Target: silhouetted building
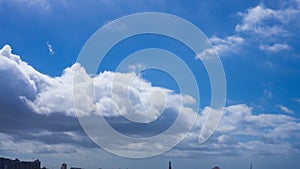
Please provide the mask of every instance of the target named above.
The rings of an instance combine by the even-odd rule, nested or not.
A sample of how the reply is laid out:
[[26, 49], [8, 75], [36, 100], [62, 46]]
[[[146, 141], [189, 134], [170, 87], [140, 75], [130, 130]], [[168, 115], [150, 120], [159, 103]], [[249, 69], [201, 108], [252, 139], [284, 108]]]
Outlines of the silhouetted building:
[[72, 169], [81, 169], [83, 168], [74, 167], [69, 168]]
[[61, 167], [61, 169], [67, 169], [67, 164], [65, 163], [63, 163]]
[[41, 164], [39, 160], [31, 161], [21, 161], [17, 159], [13, 160], [5, 158], [0, 158], [0, 169], [40, 169], [40, 166]]
[[14, 161], [10, 159], [4, 158], [1, 157], [0, 160], [0, 169], [9, 169], [14, 168]]
[[40, 161], [38, 160], [36, 160], [32, 162], [30, 161], [20, 161], [15, 164], [16, 165], [16, 169], [40, 169]]
[[220, 169], [220, 168], [216, 166], [217, 167], [211, 168], [214, 169]]
[[170, 160], [169, 163], [169, 169], [172, 169], [171, 162]]

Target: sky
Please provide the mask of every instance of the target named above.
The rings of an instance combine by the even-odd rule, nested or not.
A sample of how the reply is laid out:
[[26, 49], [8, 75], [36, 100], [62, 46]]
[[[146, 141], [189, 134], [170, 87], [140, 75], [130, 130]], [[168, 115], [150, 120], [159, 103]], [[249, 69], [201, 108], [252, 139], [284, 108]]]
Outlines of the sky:
[[[112, 169], [122, 168], [135, 169], [167, 168], [170, 159], [174, 169], [203, 169], [218, 166], [222, 169], [241, 168], [249, 168], [252, 162], [254, 169], [271, 168], [275, 169], [292, 168], [299, 168], [300, 142], [300, 31], [300, 0], [248, 1], [234, 0], [229, 2], [224, 0], [182, 1], [177, 0], [173, 1], [160, 0], [154, 1], [114, 1], [104, 0], [94, 1], [2, 0], [0, 6], [0, 156], [16, 159], [29, 160], [39, 158], [47, 168], [59, 168], [64, 161], [70, 166], [77, 166], [89, 169], [95, 168]], [[112, 21], [124, 16], [143, 12], [159, 12], [174, 15], [184, 19], [197, 27], [210, 42], [220, 58], [226, 78], [226, 99], [223, 116], [213, 135], [204, 143], [198, 143], [199, 132], [209, 116], [214, 110], [211, 105], [212, 91], [210, 80], [200, 53], [196, 53], [186, 45], [173, 38], [152, 34], [137, 35], [126, 39], [115, 45], [107, 54], [94, 74], [78, 62], [81, 50], [88, 40], [96, 31]], [[133, 53], [148, 48], [159, 48], [176, 54], [190, 69], [201, 93], [198, 99], [194, 92], [183, 92], [176, 78], [190, 77], [181, 69], [176, 67], [175, 61], [168, 62], [153, 55], [152, 59], [127, 67], [126, 71], [118, 71], [117, 67]], [[107, 120], [109, 125], [119, 133], [136, 138], [148, 138], [158, 135], [171, 128], [172, 124], [179, 121], [174, 133], [165, 133], [166, 138], [155, 144], [148, 142], [139, 144], [134, 142], [130, 143], [116, 139], [102, 126], [93, 122], [91, 126], [97, 125], [100, 135], [89, 137], [93, 131], [87, 132], [81, 124], [85, 122], [85, 117]], [[151, 69], [139, 72], [152, 61], [159, 63], [165, 61], [175, 73], [171, 75], [158, 69]], [[168, 149], [169, 144], [177, 143], [179, 137], [181, 141], [169, 150], [147, 158], [132, 158], [119, 155], [130, 152], [132, 156], [154, 153], [158, 151]], [[73, 81], [75, 74], [80, 88], [74, 96]], [[105, 148], [98, 145], [101, 140], [111, 147]], [[99, 48], [107, 42], [100, 39]], [[92, 81], [95, 93], [90, 94]], [[123, 27], [112, 28], [121, 32]], [[193, 88], [190, 82], [187, 89]], [[195, 39], [202, 43], [203, 39]]]

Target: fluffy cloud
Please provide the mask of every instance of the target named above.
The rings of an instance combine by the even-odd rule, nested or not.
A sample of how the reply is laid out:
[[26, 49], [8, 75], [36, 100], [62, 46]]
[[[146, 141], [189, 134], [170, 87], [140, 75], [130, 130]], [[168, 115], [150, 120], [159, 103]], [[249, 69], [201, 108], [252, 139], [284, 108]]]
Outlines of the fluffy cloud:
[[[86, 115], [93, 113], [97, 113], [102, 116], [110, 117], [123, 115], [133, 119], [138, 122], [149, 122], [154, 120], [159, 117], [161, 113], [168, 109], [172, 110], [178, 113], [181, 109], [181, 105], [186, 106], [194, 104], [195, 100], [191, 97], [178, 94], [171, 90], [159, 87], [153, 87], [150, 83], [133, 73], [104, 72], [94, 77], [90, 77], [80, 65], [76, 63], [71, 67], [65, 69], [61, 76], [57, 77], [50, 77], [40, 73], [25, 62], [21, 60], [19, 56], [11, 53], [11, 47], [6, 44], [0, 52], [1, 56], [0, 61], [1, 71], [6, 72], [8, 77], [16, 77], [9, 81], [10, 85], [15, 85], [15, 88], [23, 87], [19, 94], [20, 98], [24, 100], [28, 106], [38, 114], [64, 113], [69, 116]], [[78, 75], [76, 81], [79, 85], [76, 86], [80, 88], [74, 94], [83, 100], [78, 102], [77, 111], [77, 115], [74, 109], [73, 100], [73, 77], [75, 70]], [[90, 93], [89, 90], [94, 87], [95, 93]], [[189, 110], [191, 108], [184, 107]]]
[[[169, 127], [170, 119], [175, 119], [180, 107], [185, 118], [179, 123], [182, 128], [192, 122], [190, 117], [195, 113], [189, 106], [194, 104], [195, 100], [189, 96], [181, 96], [168, 89], [153, 86], [148, 82], [132, 73], [105, 72], [93, 77], [89, 76], [79, 64], [75, 64], [71, 67], [64, 70], [60, 77], [52, 77], [42, 74], [23, 61], [19, 56], [12, 54], [10, 46], [5, 46], [0, 52], [0, 76], [6, 81], [0, 87], [6, 89], [4, 85], [10, 86], [9, 91], [14, 91], [16, 96], [20, 98], [33, 112], [15, 110], [24, 114], [17, 114], [21, 119], [10, 118], [9, 112], [13, 113], [11, 108], [7, 112], [2, 106], [1, 119], [10, 120], [20, 125], [24, 121], [23, 135], [17, 131], [23, 128], [8, 130], [6, 126], [15, 127], [12, 122], [0, 124], [0, 146], [2, 151], [22, 151], [26, 153], [38, 152], [42, 154], [44, 149], [49, 153], [76, 153], [80, 149], [87, 149], [95, 147], [83, 132], [75, 118], [78, 114], [74, 111], [72, 90], [74, 71], [81, 75], [77, 81], [81, 90], [76, 94], [83, 97], [82, 105], [78, 105], [80, 117], [93, 114], [115, 119], [111, 124], [120, 131], [127, 134], [134, 134], [144, 136], [148, 133], [157, 133], [152, 130], [160, 131]], [[254, 113], [253, 108], [243, 104], [226, 106], [223, 118], [213, 136], [204, 144], [199, 144], [199, 134], [212, 108], [206, 106], [199, 115], [194, 127], [183, 141], [173, 150], [166, 154], [172, 156], [184, 156], [189, 157], [199, 155], [232, 155], [248, 153], [261, 154], [270, 154], [300, 152], [299, 147], [292, 142], [300, 139], [300, 124], [298, 119], [287, 114], [274, 114]], [[162, 123], [151, 129], [131, 124], [129, 126], [118, 118], [123, 115], [134, 120], [146, 122], [156, 119], [163, 110], [169, 112], [160, 119]], [[145, 151], [151, 152], [154, 148], [144, 143], [134, 144], [125, 144], [120, 140], [119, 144], [114, 148], [123, 151], [132, 150], [138, 152], [142, 146]], [[170, 139], [182, 136], [181, 129], [156, 145], [156, 149], [163, 149]], [[39, 128], [34, 128], [34, 133], [29, 128], [36, 122], [32, 122], [33, 117], [39, 124]], [[88, 90], [94, 81], [95, 92], [90, 95]], [[27, 130], [34, 134], [24, 134]], [[178, 106], [182, 101], [183, 107]], [[116, 104], [120, 107], [115, 108]]]
[[[239, 12], [238, 15], [243, 17], [242, 18], [242, 23], [237, 25], [236, 24], [235, 30], [238, 32], [253, 32], [257, 34], [259, 36], [265, 37], [276, 36], [281, 36], [287, 33], [287, 32], [281, 25], [280, 27], [280, 23], [287, 23], [292, 20], [295, 19], [300, 12], [298, 8], [294, 9], [295, 8], [290, 8], [275, 10], [268, 8], [267, 8], [263, 5], [261, 4], [255, 7], [251, 8], [249, 8], [246, 13]], [[268, 21], [279, 22], [279, 24], [270, 24], [270, 22]]]
[[[223, 118], [213, 136], [204, 144], [196, 143], [199, 136], [199, 130], [193, 130], [187, 137], [182, 144], [181, 144], [173, 151], [171, 151], [169, 155], [174, 156], [174, 154], [187, 157], [198, 155], [221, 155], [254, 154], [264, 155], [269, 154], [277, 154], [281, 153], [288, 154], [294, 152], [300, 152], [300, 149], [295, 145], [294, 145], [292, 140], [300, 140], [300, 124], [296, 118], [287, 115], [279, 114], [253, 114], [253, 108], [243, 104], [238, 104], [226, 107]], [[197, 122], [196, 128], [202, 127], [208, 114], [210, 108], [206, 106], [203, 110]]]
[[[284, 40], [291, 35], [288, 29], [289, 29], [291, 21], [295, 22], [297, 18], [299, 18], [300, 13], [299, 4], [294, 7], [293, 6], [281, 9], [273, 9], [265, 7], [262, 3], [254, 7], [249, 8], [244, 12], [239, 12], [236, 14], [242, 18], [240, 23], [236, 24], [235, 29], [233, 35], [222, 38], [213, 36], [210, 40], [214, 46], [215, 50], [222, 56], [230, 54], [235, 53], [239, 50], [246, 41], [252, 41], [257, 44], [260, 50], [269, 52], [274, 53], [284, 50], [292, 49]], [[212, 51], [204, 51], [207, 52], [201, 54], [208, 54]], [[202, 55], [198, 54], [199, 58]]]
[[[178, 94], [171, 90], [159, 87], [155, 87], [150, 83], [133, 73], [103, 72], [96, 76], [92, 77], [86, 73], [85, 69], [80, 64], [76, 63], [72, 66], [64, 70], [61, 76], [56, 77], [52, 77], [42, 74], [26, 63], [17, 55], [13, 54], [10, 46], [6, 45], [0, 51], [0, 68], [1, 78], [9, 78], [4, 85], [10, 87], [10, 90], [16, 92], [16, 96], [21, 100], [34, 112], [38, 115], [43, 115], [46, 117], [51, 117], [56, 114], [63, 114], [71, 120], [78, 116], [82, 117], [94, 115], [101, 116], [114, 120], [121, 122], [114, 126], [122, 132], [127, 134], [144, 136], [154, 132], [148, 129], [142, 132], [138, 130], [127, 131], [133, 126], [127, 125], [124, 128], [124, 119], [121, 119], [122, 116], [132, 121], [142, 123], [148, 123], [160, 118], [161, 123], [154, 125], [159, 132], [161, 127], [166, 124], [170, 116], [174, 121], [179, 113], [184, 113], [178, 124], [180, 125], [172, 134], [176, 136], [182, 135], [181, 131], [186, 131], [196, 119], [197, 113], [189, 106], [193, 106], [196, 102], [191, 96]], [[60, 142], [65, 142], [62, 140], [70, 140], [66, 133], [63, 134], [51, 131], [51, 135], [61, 136]], [[76, 104], [76, 112], [74, 108], [74, 97], [78, 97]], [[26, 135], [27, 139], [35, 139], [37, 138]], [[73, 80], [77, 83], [73, 89]], [[38, 141], [47, 136], [40, 136]], [[74, 80], [73, 78], [75, 73], [78, 75]], [[122, 146], [128, 147], [123, 142]], [[50, 138], [45, 142], [49, 143]], [[140, 125], [137, 124], [133, 129]], [[48, 129], [42, 129], [43, 132]], [[72, 141], [77, 144], [76, 140]], [[163, 127], [167, 129], [169, 126]], [[53, 122], [58, 124], [58, 121]], [[145, 126], [140, 128], [145, 129]], [[125, 121], [125, 124], [129, 123]], [[167, 143], [167, 139], [164, 144]]]

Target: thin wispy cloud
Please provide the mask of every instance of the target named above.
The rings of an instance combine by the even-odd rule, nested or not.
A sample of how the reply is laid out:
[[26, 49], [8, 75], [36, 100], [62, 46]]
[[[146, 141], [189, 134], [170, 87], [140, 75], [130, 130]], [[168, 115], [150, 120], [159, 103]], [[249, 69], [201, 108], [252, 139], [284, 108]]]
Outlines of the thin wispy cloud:
[[52, 45], [53, 44], [49, 44], [51, 43], [47, 41], [46, 43], [48, 48], [48, 50], [50, 55], [54, 55], [54, 51]]
[[220, 38], [215, 36], [211, 38], [210, 39], [210, 40], [214, 46], [215, 50], [221, 55], [225, 55], [229, 53], [233, 53], [238, 52], [241, 47], [242, 44], [244, 43], [245, 39], [239, 36], [228, 36], [224, 38]]
[[291, 47], [289, 45], [285, 44], [275, 43], [277, 44], [269, 45], [263, 45], [259, 46], [260, 49], [264, 51], [276, 53], [277, 52], [290, 49]]
[[294, 114], [294, 111], [283, 105], [277, 105], [280, 109], [282, 112], [289, 114]]
[[215, 55], [217, 54], [221, 56], [226, 56], [233, 53], [238, 53], [245, 40], [242, 37], [238, 36], [228, 36], [224, 38], [213, 36], [213, 37], [209, 39], [213, 46], [213, 48], [210, 48], [206, 49], [202, 52], [197, 54], [195, 58], [202, 59], [211, 55]]

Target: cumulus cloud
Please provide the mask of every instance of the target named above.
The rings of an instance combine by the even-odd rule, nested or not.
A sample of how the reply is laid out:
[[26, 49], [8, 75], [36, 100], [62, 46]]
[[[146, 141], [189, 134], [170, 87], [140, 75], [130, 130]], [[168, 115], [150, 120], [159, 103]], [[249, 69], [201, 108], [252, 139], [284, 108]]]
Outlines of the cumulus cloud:
[[[237, 25], [236, 24], [235, 30], [238, 32], [251, 32], [255, 33], [259, 36], [265, 37], [276, 36], [281, 36], [288, 33], [287, 32], [280, 24], [288, 23], [290, 20], [295, 19], [295, 18], [300, 12], [298, 9], [290, 8], [274, 10], [274, 9], [267, 8], [262, 4], [260, 4], [255, 7], [251, 8], [248, 9], [246, 13], [240, 12], [237, 14], [242, 17], [242, 23]], [[275, 21], [280, 23], [278, 24], [270, 24], [269, 20], [270, 21]]]
[[246, 13], [238, 12], [238, 15], [243, 17], [242, 22], [242, 23], [237, 25], [235, 29], [237, 30], [235, 31], [256, 31], [257, 29], [257, 25], [261, 24], [264, 20], [271, 18], [274, 16], [274, 11], [270, 9], [266, 8], [262, 5], [258, 5], [258, 6], [248, 9]]
[[[33, 67], [29, 65], [25, 62], [23, 62], [19, 56], [11, 53], [12, 50], [10, 46], [6, 45], [0, 50], [0, 71], [3, 73], [7, 73], [7, 75], [3, 77], [2, 78], [6, 79], [6, 83], [9, 83], [10, 86], [18, 90], [19, 91], [17, 91], [20, 96], [25, 96], [29, 98], [33, 98], [37, 92], [38, 92], [43, 88], [50, 85], [53, 81], [49, 76], [42, 74], [34, 69]], [[18, 87], [22, 85], [22, 88]]]
[[[188, 130], [195, 120], [196, 113], [191, 107], [197, 102], [193, 97], [186, 95], [178, 94], [171, 90], [164, 88], [152, 86], [152, 84], [138, 76], [134, 72], [126, 73], [111, 72], [107, 71], [93, 77], [87, 74], [85, 70], [80, 64], [76, 63], [72, 66], [64, 70], [61, 76], [56, 77], [52, 77], [42, 74], [26, 63], [17, 55], [13, 54], [10, 46], [6, 45], [0, 52], [1, 77], [14, 77], [5, 84], [9, 86], [15, 85], [14, 89], [21, 89], [17, 95], [32, 111], [39, 115], [45, 115], [45, 117], [50, 117], [54, 114], [62, 114], [70, 118], [78, 117], [91, 116], [95, 115], [117, 120], [119, 123], [113, 126], [119, 131], [130, 135], [141, 136], [149, 135], [157, 133], [154, 130], [160, 131], [162, 126], [167, 124], [169, 117], [176, 119], [177, 114], [183, 113], [182, 117], [179, 121], [179, 126], [170, 134], [176, 137], [182, 135], [182, 132]], [[125, 121], [125, 128], [123, 121], [120, 117], [124, 117], [132, 121], [140, 123], [148, 123], [160, 118], [159, 124], [148, 125], [156, 127], [153, 129], [148, 129], [150, 127], [129, 124]], [[70, 140], [68, 136], [64, 132], [58, 140], [64, 143], [62, 140]], [[78, 98], [75, 112], [74, 105], [74, 97]], [[137, 126], [142, 129], [146, 129], [142, 132], [136, 130]], [[128, 148], [124, 142], [116, 145], [122, 145]], [[73, 80], [77, 83], [73, 89]], [[47, 136], [39, 137], [39, 141]], [[75, 72], [78, 76], [73, 79]], [[26, 135], [26, 137], [32, 139], [36, 139]], [[166, 140], [163, 144], [169, 144]], [[170, 126], [166, 126], [162, 128], [167, 128]], [[72, 144], [76, 143], [75, 139]], [[50, 139], [47, 139], [48, 144]]]
[[[245, 42], [245, 38], [248, 42], [252, 42], [258, 44], [258, 48], [263, 51], [274, 53], [284, 50], [292, 49], [291, 47], [283, 40], [290, 36], [289, 27], [291, 22], [295, 22], [300, 15], [300, 11], [299, 7], [300, 5], [292, 6], [280, 9], [273, 9], [265, 7], [262, 3], [256, 6], [249, 8], [245, 11], [236, 13], [238, 14], [236, 15], [241, 17], [241, 23], [236, 24], [234, 32], [232, 36], [219, 37], [213, 36], [210, 40], [214, 46], [215, 50], [222, 56], [225, 56], [229, 54], [235, 53], [240, 50]], [[198, 55], [199, 58], [205, 55], [211, 54], [212, 50], [208, 50]]]
[[284, 32], [282, 28], [278, 26], [271, 27], [267, 26], [263, 26], [261, 25], [265, 22], [262, 22], [268, 19], [272, 19], [274, 15], [274, 11], [270, 9], [264, 7], [264, 6], [259, 5], [255, 7], [248, 9], [246, 13], [239, 12], [238, 15], [242, 16], [243, 17], [242, 22], [241, 24], [236, 25], [235, 30], [239, 32], [248, 31], [250, 31], [256, 33], [260, 36], [270, 36], [278, 33], [282, 33]]
[[[186, 157], [204, 155], [225, 155], [252, 154], [264, 155], [269, 154], [277, 154], [282, 153], [287, 154], [296, 152], [300, 152], [300, 149], [295, 145], [294, 145], [292, 140], [300, 140], [300, 124], [298, 119], [287, 115], [279, 114], [263, 114], [265, 113], [257, 114], [253, 113], [253, 108], [243, 104], [238, 104], [226, 107], [223, 118], [213, 136], [204, 144], [197, 144], [197, 138], [199, 134], [198, 130], [193, 130], [182, 143], [176, 149], [171, 151], [168, 155], [174, 156], [175, 154]], [[203, 110], [198, 119], [196, 127], [200, 128], [204, 123], [205, 119], [207, 118], [210, 107], [203, 108]]]
[[[290, 6], [285, 8], [277, 9], [273, 9], [265, 7], [262, 3], [252, 8], [248, 8], [246, 12], [238, 12], [237, 15], [242, 17], [241, 23], [237, 24], [235, 28], [235, 31], [240, 34], [245, 33], [252, 36], [254, 40], [260, 43], [259, 48], [264, 51], [275, 53], [283, 50], [287, 50], [291, 48], [288, 44], [282, 42], [285, 37], [290, 36], [291, 33], [288, 31], [291, 22], [295, 22], [298, 17], [299, 17], [300, 13], [299, 4], [295, 6]], [[268, 45], [271, 43], [272, 45]]]
[[[86, 136], [75, 126], [67, 120], [75, 120], [77, 115], [74, 109], [72, 92], [74, 71], [79, 73], [78, 86], [80, 90], [77, 94], [82, 97], [82, 105], [79, 105], [79, 116], [87, 116], [91, 114], [113, 118], [122, 123], [115, 127], [121, 130], [135, 130], [124, 132], [133, 133], [141, 128], [136, 126], [124, 127], [125, 124], [117, 118], [123, 115], [138, 121], [149, 122], [160, 116], [160, 111], [170, 112], [161, 119], [164, 123], [159, 123], [154, 130], [161, 129], [162, 124], [166, 125], [164, 119], [171, 117], [175, 119], [181, 108], [185, 118], [180, 123], [180, 127], [184, 128], [188, 124], [192, 122], [190, 117], [196, 113], [189, 106], [195, 104], [195, 99], [190, 96], [178, 94], [171, 90], [155, 86], [132, 73], [103, 72], [96, 76], [91, 77], [85, 72], [84, 68], [77, 64], [65, 69], [61, 76], [53, 77], [42, 74], [22, 60], [18, 55], [12, 54], [10, 46], [6, 45], [0, 51], [0, 72], [1, 78], [5, 79], [6, 85], [10, 86], [32, 111], [38, 122], [41, 117], [48, 119], [41, 122], [42, 129], [26, 135], [13, 134], [1, 127], [6, 125], [1, 123], [0, 144], [1, 150], [10, 151], [24, 151], [30, 153], [36, 151], [42, 153], [44, 149], [49, 153], [77, 152], [78, 147], [84, 149], [95, 146], [86, 140]], [[244, 153], [267, 154], [287, 153], [300, 151], [292, 140], [300, 140], [300, 124], [298, 119], [287, 114], [276, 114], [254, 113], [253, 108], [243, 104], [226, 106], [223, 118], [213, 136], [204, 144], [199, 144], [199, 132], [204, 125], [208, 116], [211, 111], [211, 107], [205, 107], [199, 114], [194, 127], [177, 147], [165, 155], [190, 157], [197, 155], [235, 155]], [[125, 144], [121, 142], [114, 148], [122, 151], [134, 150], [139, 152], [141, 147], [150, 152], [153, 148], [144, 143], [135, 144]], [[182, 135], [181, 130], [178, 131], [156, 145], [157, 150], [165, 147], [170, 139], [174, 139]], [[89, 94], [89, 89], [94, 81], [95, 93]], [[31, 114], [22, 114], [22, 119], [26, 122], [26, 117]], [[56, 114], [60, 114], [59, 118], [51, 118]], [[140, 133], [151, 132], [151, 128]], [[49, 124], [54, 123], [56, 128]], [[28, 147], [23, 150], [19, 147]], [[11, 134], [1, 133], [4, 131]], [[49, 125], [53, 129], [48, 129]], [[29, 118], [27, 122], [33, 119]]]
[[[136, 134], [136, 126], [131, 129], [134, 131], [126, 131], [133, 126], [119, 127], [123, 125], [122, 120], [117, 117], [125, 116], [128, 119], [142, 123], [149, 122], [159, 117], [163, 112], [169, 112], [161, 117], [162, 124], [158, 124], [154, 130], [160, 131], [161, 125], [165, 125], [170, 116], [175, 120], [178, 113], [182, 112], [184, 115], [180, 122], [180, 127], [173, 133], [175, 137], [182, 134], [182, 130], [193, 123], [193, 119], [189, 118], [191, 114], [196, 115], [196, 112], [188, 106], [195, 104], [196, 100], [192, 96], [178, 94], [171, 90], [164, 88], [151, 86], [152, 84], [133, 73], [103, 72], [96, 76], [91, 77], [80, 64], [76, 63], [72, 66], [64, 70], [61, 76], [53, 77], [48, 76], [41, 73], [25, 62], [17, 55], [13, 54], [10, 46], [6, 45], [0, 51], [0, 77], [6, 81], [0, 87], [4, 89], [8, 87], [10, 92], [14, 92], [19, 99], [30, 109], [33, 114], [19, 114], [25, 123], [31, 120], [36, 120], [22, 129], [24, 134], [12, 134], [17, 131], [8, 129], [9, 124], [1, 123], [1, 130], [10, 134], [4, 137], [1, 143], [2, 148], [10, 147], [13, 144], [17, 145], [6, 151], [21, 151], [20, 147], [25, 146], [29, 149], [24, 149], [24, 153], [40, 152], [45, 149], [48, 153], [70, 153], [75, 152], [74, 146], [87, 147], [94, 145], [77, 134], [84, 135], [79, 126], [73, 128], [73, 122], [76, 116], [87, 116], [92, 115], [103, 116], [109, 118], [115, 118], [122, 123], [114, 126], [125, 133], [146, 135], [154, 132], [147, 130]], [[8, 120], [16, 121], [13, 115], [8, 114], [13, 112], [11, 107], [7, 111], [2, 108], [1, 116]], [[79, 90], [73, 94], [73, 79], [75, 72], [80, 75], [75, 80], [78, 84]], [[77, 107], [77, 113], [74, 108], [73, 99], [73, 95], [77, 95], [82, 99]], [[133, 146], [138, 149], [138, 145], [128, 145], [124, 144], [119, 144], [119, 148], [122, 149], [121, 145], [127, 149]], [[14, 138], [20, 140], [18, 144], [15, 144]], [[89, 93], [90, 89], [95, 89], [95, 93]], [[26, 131], [31, 133], [33, 130], [34, 135], [26, 134]], [[67, 149], [56, 150], [63, 146]], [[66, 117], [65, 119], [57, 115], [62, 115]], [[62, 127], [61, 120], [64, 121]], [[164, 144], [168, 144], [166, 139]]]
[[[2, 70], [16, 78], [10, 82], [19, 86], [24, 86], [23, 90], [20, 94], [20, 98], [24, 100], [31, 109], [40, 114], [63, 113], [69, 116], [78, 116], [87, 115], [91, 113], [97, 113], [102, 116], [116, 116], [132, 114], [138, 121], [151, 121], [155, 119], [166, 109], [171, 109], [178, 113], [182, 102], [185, 105], [194, 104], [195, 100], [191, 97], [178, 94], [171, 90], [159, 87], [154, 87], [151, 83], [146, 81], [132, 72], [131, 73], [103, 72], [94, 77], [90, 77], [79, 63], [75, 63], [72, 67], [66, 68], [60, 77], [51, 77], [40, 73], [21, 59], [18, 55], [12, 54], [10, 46], [6, 45], [0, 52], [1, 56], [0, 65]], [[77, 115], [73, 106], [73, 76], [75, 71], [79, 74], [75, 80], [79, 83], [80, 90], [76, 90], [75, 95], [79, 95], [83, 100], [77, 107]], [[95, 93], [87, 92], [95, 86]]]

